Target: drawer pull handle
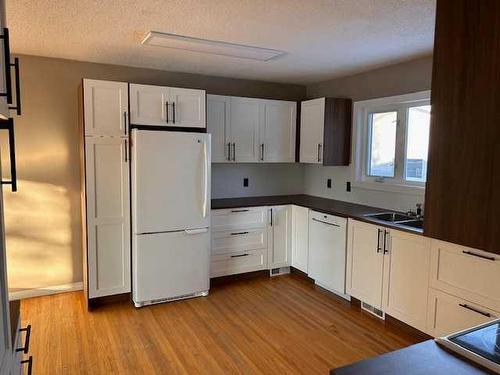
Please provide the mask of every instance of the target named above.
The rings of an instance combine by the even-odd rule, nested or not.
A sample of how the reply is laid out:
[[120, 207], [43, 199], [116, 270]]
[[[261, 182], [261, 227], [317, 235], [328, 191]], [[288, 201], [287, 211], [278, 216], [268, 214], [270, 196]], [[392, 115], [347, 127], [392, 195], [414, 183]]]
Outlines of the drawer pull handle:
[[493, 316], [489, 313], [481, 311], [480, 310], [470, 306], [466, 304], [459, 303], [459, 306], [477, 313], [489, 318]]
[[28, 369], [27, 374], [30, 375], [32, 374], [32, 370], [33, 358], [31, 355], [28, 360], [23, 360], [19, 363], [24, 364], [28, 363]]
[[236, 258], [249, 256], [249, 254], [247, 253], [243, 254], [237, 255], [231, 255], [231, 258]]
[[29, 348], [31, 331], [31, 325], [29, 325], [25, 328], [23, 328], [19, 329], [20, 332], [25, 331], [26, 333], [25, 343], [23, 347], [19, 348], [16, 348], [15, 352], [22, 352], [25, 354], [27, 354], [29, 352]]
[[463, 254], [469, 255], [484, 259], [492, 261], [493, 261], [497, 260], [493, 257], [490, 257], [474, 253], [470, 251], [462, 251]]
[[231, 210], [232, 213], [247, 212], [250, 210], [248, 209], [240, 209], [236, 210]]
[[250, 233], [247, 231], [243, 231], [245, 232], [235, 232], [231, 233], [232, 236], [241, 235], [245, 235]]
[[334, 223], [331, 223], [327, 222], [314, 218], [312, 218], [312, 220], [317, 222], [332, 226], [339, 227], [341, 226]]

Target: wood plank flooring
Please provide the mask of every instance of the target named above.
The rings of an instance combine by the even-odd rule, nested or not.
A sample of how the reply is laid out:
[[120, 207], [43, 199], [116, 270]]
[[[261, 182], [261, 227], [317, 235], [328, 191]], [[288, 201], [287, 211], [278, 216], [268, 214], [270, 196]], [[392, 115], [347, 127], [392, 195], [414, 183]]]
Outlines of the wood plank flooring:
[[22, 324], [32, 323], [32, 330], [30, 354], [34, 356], [33, 374], [280, 374], [327, 374], [330, 369], [416, 343], [418, 338], [394, 326], [384, 323], [353, 307], [347, 302], [326, 293], [300, 277], [294, 274], [272, 278], [256, 278], [236, 281], [212, 287], [208, 297], [136, 309], [128, 301], [100, 307], [90, 312], [86, 310], [83, 294], [78, 292], [29, 299], [22, 302]]

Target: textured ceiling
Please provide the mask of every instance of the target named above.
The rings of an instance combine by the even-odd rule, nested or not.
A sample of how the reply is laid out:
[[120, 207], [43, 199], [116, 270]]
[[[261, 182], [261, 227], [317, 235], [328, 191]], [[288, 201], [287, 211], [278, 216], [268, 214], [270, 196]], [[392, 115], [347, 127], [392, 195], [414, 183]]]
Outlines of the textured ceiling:
[[[12, 52], [18, 53], [150, 68], [242, 78], [306, 84], [355, 73], [430, 54], [433, 44], [435, 0], [206, 0], [100, 0], [7, 0], [7, 18], [11, 33]], [[255, 61], [140, 45], [141, 39], [151, 30], [276, 49], [286, 51], [286, 55], [267, 62]]]

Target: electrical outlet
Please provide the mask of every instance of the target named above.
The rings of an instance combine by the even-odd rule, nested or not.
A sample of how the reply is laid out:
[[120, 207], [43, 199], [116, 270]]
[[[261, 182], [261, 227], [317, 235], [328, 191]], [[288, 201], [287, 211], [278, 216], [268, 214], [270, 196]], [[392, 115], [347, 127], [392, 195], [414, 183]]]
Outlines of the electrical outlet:
[[327, 180], [327, 188], [331, 188], [332, 186], [332, 180], [333, 179], [329, 178]]
[[249, 183], [249, 179], [248, 178], [244, 178], [243, 181], [243, 185], [244, 187], [248, 187]]
[[346, 191], [349, 192], [351, 191], [351, 182], [349, 181], [347, 182], [346, 183]]

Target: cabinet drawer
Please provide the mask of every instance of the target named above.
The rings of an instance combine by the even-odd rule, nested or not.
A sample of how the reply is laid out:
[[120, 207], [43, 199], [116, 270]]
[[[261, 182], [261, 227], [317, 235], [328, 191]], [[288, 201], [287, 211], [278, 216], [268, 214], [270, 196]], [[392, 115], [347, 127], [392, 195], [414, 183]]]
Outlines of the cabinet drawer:
[[220, 231], [243, 228], [246, 229], [251, 228], [266, 227], [268, 223], [268, 207], [242, 207], [238, 208], [217, 210], [212, 210], [211, 217], [211, 221], [212, 231]]
[[267, 248], [267, 228], [256, 228], [258, 229], [238, 230], [214, 232], [212, 235], [212, 245], [211, 249], [212, 255], [221, 254], [233, 253], [237, 252], [254, 250]]
[[455, 296], [430, 288], [429, 290], [428, 329], [428, 333], [436, 337], [443, 336], [490, 321], [498, 317], [498, 313], [484, 307]]
[[267, 250], [257, 250], [255, 251], [241, 252], [229, 254], [212, 256], [211, 261], [210, 273], [211, 277], [216, 277], [228, 275], [262, 270], [267, 268]]
[[430, 286], [435, 288], [487, 307], [497, 311], [500, 311], [500, 277], [500, 256], [498, 255], [437, 240], [432, 240], [431, 273]]

